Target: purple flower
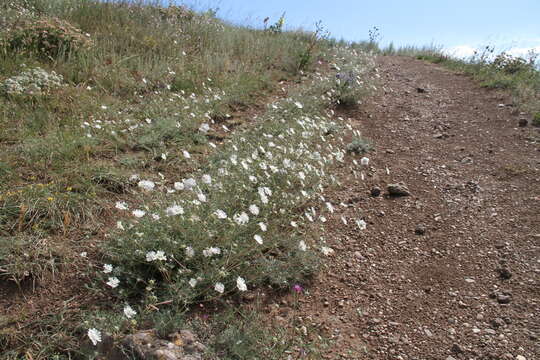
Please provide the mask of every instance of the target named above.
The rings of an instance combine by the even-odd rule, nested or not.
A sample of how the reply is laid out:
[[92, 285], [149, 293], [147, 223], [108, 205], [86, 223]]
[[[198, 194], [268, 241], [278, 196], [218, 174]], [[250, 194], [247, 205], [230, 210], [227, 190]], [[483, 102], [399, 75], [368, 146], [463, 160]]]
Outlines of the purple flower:
[[292, 289], [297, 293], [301, 293], [303, 290], [302, 286], [298, 284], [295, 284]]

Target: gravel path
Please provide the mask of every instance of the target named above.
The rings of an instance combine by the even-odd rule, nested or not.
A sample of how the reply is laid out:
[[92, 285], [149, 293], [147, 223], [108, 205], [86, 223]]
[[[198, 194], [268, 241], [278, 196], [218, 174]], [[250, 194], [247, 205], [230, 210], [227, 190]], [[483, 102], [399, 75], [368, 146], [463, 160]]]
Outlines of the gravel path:
[[[540, 305], [540, 239], [539, 132], [535, 128], [518, 126], [519, 120], [527, 116], [518, 112], [506, 94], [482, 89], [467, 78], [430, 64], [403, 57], [381, 57], [379, 61], [383, 89], [361, 109], [340, 114], [374, 143], [375, 150], [368, 154], [370, 165], [364, 181], [353, 176], [351, 158], [338, 170], [343, 186], [327, 195], [338, 210], [326, 222], [327, 240], [336, 253], [327, 260], [327, 267], [309, 288], [309, 294], [301, 298], [299, 310], [293, 312], [304, 322], [320, 329], [335, 340], [326, 357], [333, 359], [539, 359]], [[387, 184], [406, 183], [411, 196], [387, 197]], [[343, 224], [342, 215], [347, 219], [365, 218], [367, 229], [361, 232], [353, 221]], [[373, 186], [382, 189], [381, 196], [371, 196]], [[280, 316], [289, 313], [285, 306]]]

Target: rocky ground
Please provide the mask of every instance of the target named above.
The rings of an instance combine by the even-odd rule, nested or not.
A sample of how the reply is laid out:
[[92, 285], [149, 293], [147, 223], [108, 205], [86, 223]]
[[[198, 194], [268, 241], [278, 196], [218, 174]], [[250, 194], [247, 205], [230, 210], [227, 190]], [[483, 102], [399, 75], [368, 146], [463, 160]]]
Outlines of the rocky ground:
[[[351, 171], [351, 159], [339, 169], [342, 186], [327, 197], [338, 208], [326, 225], [327, 240], [335, 252], [327, 261], [327, 267], [300, 298], [299, 309], [291, 311], [284, 302], [271, 312], [280, 320], [297, 317], [310, 328], [319, 328], [335, 341], [325, 357], [333, 359], [540, 359], [540, 288], [538, 284], [540, 268], [540, 242], [539, 131], [527, 124], [527, 115], [519, 113], [509, 96], [499, 92], [482, 89], [470, 79], [434, 65], [403, 57], [381, 57], [379, 61], [383, 89], [358, 110], [344, 112], [343, 116], [373, 142], [375, 149], [367, 155], [371, 159], [363, 181]], [[410, 196], [388, 196], [387, 185], [401, 182], [407, 186]], [[367, 223], [367, 229], [361, 232], [354, 222], [342, 223], [342, 216], [349, 220], [361, 216]]]

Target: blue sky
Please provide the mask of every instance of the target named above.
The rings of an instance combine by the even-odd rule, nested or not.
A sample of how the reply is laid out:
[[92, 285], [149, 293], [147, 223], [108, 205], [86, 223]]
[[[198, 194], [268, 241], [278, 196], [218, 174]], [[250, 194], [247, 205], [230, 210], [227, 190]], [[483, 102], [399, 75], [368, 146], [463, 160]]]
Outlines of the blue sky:
[[236, 23], [260, 26], [267, 15], [275, 22], [283, 12], [286, 12], [286, 25], [291, 28], [301, 27], [309, 30], [317, 20], [321, 20], [333, 37], [349, 40], [364, 40], [368, 38], [368, 31], [376, 25], [380, 30], [383, 45], [392, 41], [397, 45], [424, 45], [433, 43], [460, 52], [466, 52], [485, 45], [495, 45], [500, 50], [524, 51], [529, 48], [540, 47], [540, 0], [370, 0], [235, 0], [189, 0], [177, 2], [193, 5], [198, 9], [219, 8], [218, 16]]

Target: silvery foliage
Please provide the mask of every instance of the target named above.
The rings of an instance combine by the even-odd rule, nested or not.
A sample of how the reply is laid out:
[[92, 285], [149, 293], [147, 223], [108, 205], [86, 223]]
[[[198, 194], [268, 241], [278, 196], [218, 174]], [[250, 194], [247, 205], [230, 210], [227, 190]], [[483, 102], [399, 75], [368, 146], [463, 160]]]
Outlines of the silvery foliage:
[[16, 76], [7, 79], [2, 83], [0, 85], [0, 92], [10, 95], [30, 94], [31, 95], [40, 95], [49, 90], [63, 85], [63, 79], [62, 75], [57, 74], [53, 71], [50, 73], [40, 68], [36, 68], [27, 70]]

